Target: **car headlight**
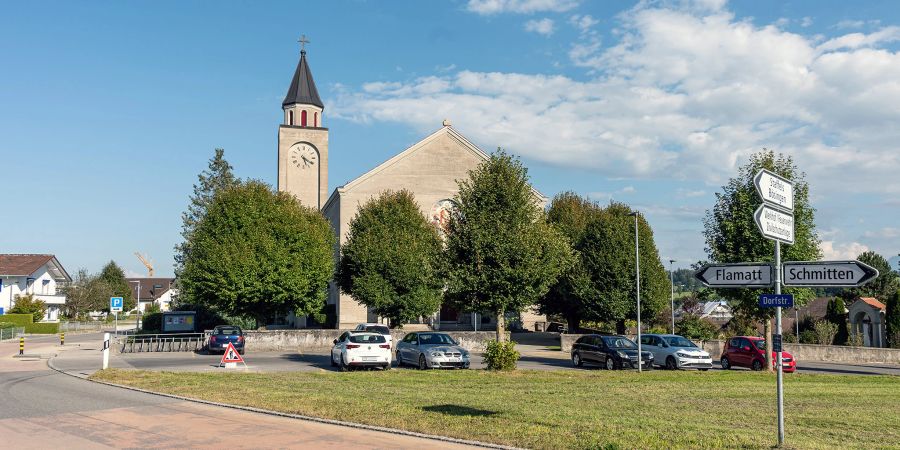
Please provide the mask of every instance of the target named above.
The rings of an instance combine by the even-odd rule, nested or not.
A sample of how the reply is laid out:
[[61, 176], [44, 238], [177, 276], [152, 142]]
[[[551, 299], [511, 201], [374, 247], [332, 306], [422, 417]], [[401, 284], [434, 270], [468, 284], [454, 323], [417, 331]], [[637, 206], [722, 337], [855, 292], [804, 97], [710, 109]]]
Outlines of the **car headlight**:
[[434, 357], [439, 357], [443, 356], [443, 353], [441, 352], [431, 352], [431, 356]]
[[621, 351], [617, 351], [617, 353], [620, 358], [627, 359], [629, 358], [627, 354], [625, 352]]
[[676, 356], [684, 358], [689, 357], [690, 355], [686, 353], [682, 352], [676, 352]]

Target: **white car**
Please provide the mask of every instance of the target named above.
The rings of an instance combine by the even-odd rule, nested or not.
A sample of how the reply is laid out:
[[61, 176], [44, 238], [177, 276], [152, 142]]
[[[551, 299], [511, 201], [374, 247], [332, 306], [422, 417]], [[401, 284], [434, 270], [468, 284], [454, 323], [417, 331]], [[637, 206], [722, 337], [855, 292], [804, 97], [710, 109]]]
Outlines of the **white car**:
[[389, 345], [391, 345], [391, 349], [394, 348], [392, 335], [389, 328], [383, 324], [373, 323], [361, 323], [363, 324], [358, 324], [354, 330], [360, 332], [367, 332], [376, 333], [384, 335]]
[[348, 371], [354, 368], [369, 367], [379, 367], [388, 371], [391, 367], [391, 348], [384, 336], [377, 333], [349, 331], [343, 333], [339, 338], [334, 340], [334, 344], [331, 351], [331, 367], [340, 367], [340, 371]]
[[642, 349], [653, 353], [656, 364], [671, 370], [695, 368], [705, 372], [712, 367], [712, 359], [709, 353], [701, 349], [691, 341], [681, 336], [669, 334], [662, 335], [658, 334], [642, 334], [641, 339]]

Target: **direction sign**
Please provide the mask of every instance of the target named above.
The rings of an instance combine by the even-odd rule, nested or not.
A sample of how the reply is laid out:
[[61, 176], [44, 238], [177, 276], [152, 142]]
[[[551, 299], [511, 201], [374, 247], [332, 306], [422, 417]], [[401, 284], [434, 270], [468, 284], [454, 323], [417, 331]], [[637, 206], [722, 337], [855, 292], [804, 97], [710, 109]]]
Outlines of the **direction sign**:
[[761, 169], [754, 178], [754, 184], [763, 201], [792, 213], [794, 206], [793, 183], [785, 178], [765, 169]]
[[788, 286], [829, 287], [857, 287], [875, 279], [879, 274], [878, 270], [859, 261], [851, 260], [847, 261], [822, 261], [788, 262], [783, 263], [783, 285]]
[[782, 212], [775, 209], [764, 203], [755, 211], [754, 218], [759, 229], [766, 238], [776, 240], [788, 244], [794, 244], [794, 219], [792, 214]]
[[767, 287], [772, 285], [773, 273], [771, 265], [764, 263], [741, 263], [737, 264], [713, 264], [704, 266], [695, 273], [695, 277], [705, 285], [709, 287], [728, 288], [759, 287]]
[[113, 312], [119, 312], [123, 311], [123, 298], [121, 297], [111, 297], [110, 300], [110, 311]]
[[793, 307], [793, 295], [789, 294], [761, 294], [759, 297], [758, 303], [760, 307]]

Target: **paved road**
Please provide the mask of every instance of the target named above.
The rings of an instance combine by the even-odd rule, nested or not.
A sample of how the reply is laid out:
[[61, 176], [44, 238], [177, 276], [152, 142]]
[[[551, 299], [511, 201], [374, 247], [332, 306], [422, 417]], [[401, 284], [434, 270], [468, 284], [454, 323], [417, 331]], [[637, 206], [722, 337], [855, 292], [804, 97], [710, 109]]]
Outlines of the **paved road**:
[[58, 347], [54, 339], [29, 338], [26, 347], [27, 358], [14, 358], [9, 356], [18, 352], [18, 343], [0, 342], [0, 432], [4, 448], [27, 449], [68, 448], [100, 449], [113, 448], [309, 448], [458, 448], [466, 447], [431, 440], [260, 414], [166, 398], [93, 383], [48, 369], [46, 363], [49, 356], [54, 354], [67, 355], [70, 361], [99, 361], [97, 350], [87, 348], [97, 337], [86, 336], [79, 338], [72, 336], [63, 350]]

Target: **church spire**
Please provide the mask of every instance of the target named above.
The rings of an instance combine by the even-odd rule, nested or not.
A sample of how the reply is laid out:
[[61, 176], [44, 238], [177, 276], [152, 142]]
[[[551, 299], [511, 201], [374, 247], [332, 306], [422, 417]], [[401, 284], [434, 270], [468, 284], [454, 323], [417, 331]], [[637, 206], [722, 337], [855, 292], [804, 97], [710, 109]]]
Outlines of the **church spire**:
[[319, 96], [308, 64], [306, 58], [305, 44], [310, 42], [304, 34], [299, 41], [301, 44], [301, 57], [290, 86], [283, 103], [283, 107], [296, 104], [302, 104], [313, 105], [318, 107], [324, 109], [324, 105]]

